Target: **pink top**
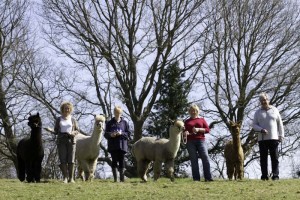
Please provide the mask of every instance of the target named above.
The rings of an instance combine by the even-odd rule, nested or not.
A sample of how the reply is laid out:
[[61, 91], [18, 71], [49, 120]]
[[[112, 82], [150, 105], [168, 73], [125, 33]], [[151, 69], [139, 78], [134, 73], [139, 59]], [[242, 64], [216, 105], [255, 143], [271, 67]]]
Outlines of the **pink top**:
[[204, 118], [200, 118], [199, 117], [195, 118], [190, 118], [185, 121], [185, 131], [187, 131], [191, 134], [187, 136], [187, 140], [205, 140], [205, 134], [203, 133], [197, 132], [199, 133], [193, 133], [193, 127], [198, 128], [203, 128], [205, 129], [205, 133], [209, 133], [210, 130], [208, 125]]

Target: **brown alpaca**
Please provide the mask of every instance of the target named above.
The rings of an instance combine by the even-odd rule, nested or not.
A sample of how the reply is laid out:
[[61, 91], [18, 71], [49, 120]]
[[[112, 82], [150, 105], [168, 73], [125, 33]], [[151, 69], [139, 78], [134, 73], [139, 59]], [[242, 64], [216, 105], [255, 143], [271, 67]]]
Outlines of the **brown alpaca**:
[[229, 125], [230, 127], [230, 132], [232, 136], [232, 141], [229, 141], [225, 146], [224, 155], [225, 155], [227, 170], [227, 175], [230, 181], [231, 180], [232, 180], [234, 174], [234, 179], [243, 179], [244, 175], [244, 155], [240, 139], [240, 129], [241, 123], [235, 123], [231, 121], [230, 121]]

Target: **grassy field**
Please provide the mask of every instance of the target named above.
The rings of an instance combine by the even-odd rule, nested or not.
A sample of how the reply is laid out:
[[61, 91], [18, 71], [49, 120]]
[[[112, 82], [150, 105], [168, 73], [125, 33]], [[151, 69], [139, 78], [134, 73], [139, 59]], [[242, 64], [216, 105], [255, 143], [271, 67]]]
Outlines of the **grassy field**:
[[263, 200], [272, 199], [284, 199], [293, 200], [300, 199], [300, 179], [288, 179], [276, 181], [271, 181], [251, 180], [247, 179], [239, 181], [216, 180], [213, 182], [194, 182], [190, 179], [176, 179], [174, 183], [165, 178], [161, 178], [156, 182], [150, 181], [146, 183], [141, 183], [139, 179], [127, 179], [125, 183], [113, 183], [112, 180], [93, 180], [93, 182], [83, 182], [78, 180], [75, 184], [64, 184], [57, 180], [42, 181], [41, 183], [22, 183], [15, 179], [0, 179], [0, 200], [21, 199], [75, 199], [86, 200], [95, 199], [99, 200], [140, 199], [163, 199], [167, 200], [172, 199], [176, 199], [180, 200], [187, 199], [218, 199], [227, 200], [240, 199], [244, 200], [251, 199], [259, 199]]

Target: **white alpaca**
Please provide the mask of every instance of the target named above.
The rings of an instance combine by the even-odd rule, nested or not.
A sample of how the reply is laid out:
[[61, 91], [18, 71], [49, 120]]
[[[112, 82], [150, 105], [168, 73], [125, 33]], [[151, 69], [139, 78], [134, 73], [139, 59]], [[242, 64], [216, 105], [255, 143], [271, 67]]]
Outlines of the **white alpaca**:
[[94, 130], [91, 136], [87, 136], [85, 135], [79, 134], [75, 137], [77, 142], [76, 143], [76, 157], [78, 164], [78, 174], [81, 176], [82, 180], [92, 180], [94, 177], [94, 173], [96, 169], [97, 161], [99, 155], [100, 145], [100, 144], [102, 137], [105, 121], [105, 117], [100, 115], [96, 115], [95, 118]]
[[154, 160], [154, 178], [155, 182], [159, 177], [161, 172], [162, 163], [165, 162], [165, 168], [169, 177], [170, 177], [171, 181], [174, 181], [174, 160], [177, 154], [180, 145], [181, 135], [184, 129], [184, 122], [176, 120], [174, 125], [170, 126], [169, 133], [169, 139], [158, 139], [155, 137], [144, 137], [134, 143], [132, 148], [132, 152], [137, 161], [137, 168], [138, 174], [141, 179], [146, 182], [147, 180], [147, 173], [150, 162]]

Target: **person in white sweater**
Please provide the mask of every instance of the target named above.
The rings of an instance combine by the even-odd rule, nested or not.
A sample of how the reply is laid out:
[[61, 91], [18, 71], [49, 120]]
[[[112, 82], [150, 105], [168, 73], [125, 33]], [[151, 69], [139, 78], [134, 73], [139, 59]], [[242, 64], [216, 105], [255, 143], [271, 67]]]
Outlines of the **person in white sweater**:
[[272, 166], [272, 180], [279, 180], [279, 156], [278, 147], [279, 143], [283, 141], [284, 135], [284, 131], [282, 119], [280, 114], [277, 108], [269, 104], [269, 99], [266, 93], [260, 93], [259, 100], [261, 104], [261, 108], [260, 108], [255, 112], [253, 122], [253, 127], [254, 131], [258, 133], [259, 150], [260, 154], [261, 176], [261, 180], [268, 180], [268, 153], [270, 153], [271, 160]]

